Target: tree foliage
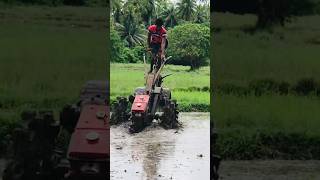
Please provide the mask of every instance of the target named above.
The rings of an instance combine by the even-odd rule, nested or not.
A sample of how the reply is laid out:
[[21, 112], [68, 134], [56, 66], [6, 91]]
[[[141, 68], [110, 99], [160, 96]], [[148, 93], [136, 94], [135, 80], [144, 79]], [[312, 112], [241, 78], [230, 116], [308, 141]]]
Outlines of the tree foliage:
[[177, 4], [178, 6], [178, 13], [181, 17], [182, 19], [186, 21], [190, 21], [192, 18], [194, 14], [196, 5], [196, 1], [194, 0], [182, 0]]
[[167, 27], [173, 27], [178, 24], [178, 17], [175, 7], [173, 5], [169, 5], [171, 6], [165, 9], [160, 13], [160, 18], [161, 16], [164, 20], [164, 25]]
[[135, 63], [142, 60], [140, 58], [142, 57], [143, 53], [143, 49], [141, 46], [137, 46], [133, 48], [126, 47], [120, 36], [116, 30], [112, 27], [110, 29], [110, 33], [111, 53], [111, 62], [130, 63]]
[[[164, 21], [164, 25], [168, 30], [169, 42], [168, 55], [174, 56], [174, 63], [186, 65], [190, 65], [191, 69], [195, 69], [204, 64], [208, 61], [209, 28], [208, 26], [210, 14], [208, 1], [202, 0], [202, 4], [197, 4], [195, 0], [179, 0], [175, 6], [170, 0], [136, 0], [124, 1], [111, 0], [111, 8], [112, 22], [115, 28], [111, 33], [112, 53], [112, 61], [115, 62], [132, 63], [141, 61], [147, 39], [147, 28], [156, 18], [161, 17]], [[181, 29], [186, 28], [187, 34]], [[191, 44], [186, 40], [190, 38], [191, 40]], [[189, 34], [195, 34], [192, 36]]]
[[111, 3], [111, 15], [113, 16], [111, 16], [114, 22], [119, 23], [120, 23], [120, 19], [122, 14], [121, 9], [123, 2], [122, 0], [112, 0]]
[[215, 0], [214, 5], [212, 8], [213, 11], [227, 12], [226, 11], [234, 13], [241, 14], [250, 13], [257, 14], [258, 19], [256, 25], [257, 28], [267, 28], [271, 27], [275, 25], [280, 25], [284, 26], [286, 22], [290, 21], [292, 16], [301, 15], [306, 15], [314, 13], [315, 3], [317, 3], [313, 0], [240, 0]]
[[125, 47], [125, 46], [118, 33], [114, 28], [115, 27], [111, 26], [110, 30], [110, 34], [111, 52], [111, 61], [116, 62], [124, 62], [123, 56], [121, 55], [123, 54], [123, 50]]
[[140, 2], [139, 10], [140, 9], [142, 13], [141, 12], [141, 17], [142, 17], [146, 25], [151, 25], [152, 21], [152, 17], [155, 15], [156, 7], [155, 0], [144, 0], [144, 2], [143, 0], [141, 4]]
[[177, 26], [173, 29], [171, 29], [168, 33], [170, 45], [168, 53], [173, 56], [173, 61], [175, 64], [188, 65], [190, 66], [192, 70], [199, 68], [199, 67], [208, 63], [209, 56], [210, 36], [210, 28], [204, 25], [191, 23], [181, 25]]
[[139, 14], [134, 7], [135, 6], [128, 4], [123, 11], [123, 18], [121, 22], [122, 23], [116, 23], [116, 27], [122, 39], [124, 39], [128, 47], [135, 47], [133, 46], [144, 44], [146, 40], [146, 32], [147, 31], [143, 30], [143, 27], [140, 23]]
[[256, 26], [258, 27], [256, 28], [266, 28], [271, 27], [274, 25], [279, 25], [284, 26], [286, 22], [290, 22], [292, 15], [297, 15], [308, 14], [312, 12], [313, 3], [309, 0], [260, 0], [258, 4], [257, 14], [258, 18]]
[[209, 7], [205, 5], [197, 5], [195, 9], [194, 18], [194, 22], [197, 23], [204, 23], [209, 21], [210, 15], [208, 12], [209, 12]]

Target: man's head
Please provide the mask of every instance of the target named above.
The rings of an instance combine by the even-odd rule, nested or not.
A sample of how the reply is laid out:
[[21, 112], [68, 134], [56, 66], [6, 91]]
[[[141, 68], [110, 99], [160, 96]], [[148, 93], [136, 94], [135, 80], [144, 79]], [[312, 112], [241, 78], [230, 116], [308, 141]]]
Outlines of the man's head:
[[163, 18], [157, 18], [155, 22], [155, 23], [158, 28], [162, 27], [162, 26], [164, 23], [162, 19]]

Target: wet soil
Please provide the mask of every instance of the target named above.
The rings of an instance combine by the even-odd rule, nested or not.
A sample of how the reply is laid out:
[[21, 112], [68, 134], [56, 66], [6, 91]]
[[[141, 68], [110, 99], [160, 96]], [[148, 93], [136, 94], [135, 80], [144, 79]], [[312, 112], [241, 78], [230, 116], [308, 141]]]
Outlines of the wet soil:
[[179, 120], [183, 123], [183, 128], [176, 130], [166, 130], [158, 126], [152, 126], [137, 134], [128, 134], [128, 124], [111, 127], [111, 145], [110, 149], [111, 153], [111, 180], [125, 179], [136, 180], [153, 180], [157, 179], [162, 180], [191, 180], [200, 179], [204, 180], [209, 179], [210, 175], [210, 128], [209, 113], [180, 113]]
[[253, 161], [222, 161], [220, 172], [220, 176], [221, 180], [235, 180], [233, 179], [240, 180], [320, 180], [320, 161], [312, 161], [290, 160], [268, 160], [264, 161], [258, 160]]

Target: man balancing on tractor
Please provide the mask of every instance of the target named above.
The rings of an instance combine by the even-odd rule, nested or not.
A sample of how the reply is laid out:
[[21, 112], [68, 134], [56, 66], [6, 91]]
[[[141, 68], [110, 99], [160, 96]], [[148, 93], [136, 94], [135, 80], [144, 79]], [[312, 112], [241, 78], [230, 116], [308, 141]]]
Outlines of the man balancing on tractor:
[[[171, 93], [170, 89], [163, 87], [162, 84], [163, 80], [171, 74], [162, 76], [161, 72], [170, 57], [165, 58], [165, 49], [167, 44], [166, 35], [166, 29], [162, 26], [164, 22], [160, 19], [156, 19], [156, 24], [149, 27], [148, 45], [149, 45], [148, 51], [152, 53], [152, 58], [150, 72], [145, 74], [145, 86], [136, 88], [133, 94], [129, 96], [128, 101], [127, 98], [119, 97], [118, 102], [115, 102], [113, 106], [113, 112], [111, 118], [111, 123], [114, 124], [128, 120], [131, 121], [129, 132], [136, 133], [141, 131], [155, 120], [157, 120], [160, 125], [168, 129], [177, 128], [181, 125], [178, 121], [178, 110], [176, 101], [172, 99]], [[128, 107], [129, 103], [131, 103], [130, 112]], [[145, 55], [144, 57], [144, 64], [145, 62]]]
[[150, 71], [151, 72], [152, 72], [154, 64], [156, 63], [158, 69], [160, 67], [161, 63], [161, 62], [164, 58], [165, 54], [164, 54], [168, 44], [166, 29], [163, 26], [163, 21], [161, 18], [157, 18], [155, 22], [155, 25], [152, 25], [148, 27], [148, 42], [149, 50], [151, 50], [152, 56]]

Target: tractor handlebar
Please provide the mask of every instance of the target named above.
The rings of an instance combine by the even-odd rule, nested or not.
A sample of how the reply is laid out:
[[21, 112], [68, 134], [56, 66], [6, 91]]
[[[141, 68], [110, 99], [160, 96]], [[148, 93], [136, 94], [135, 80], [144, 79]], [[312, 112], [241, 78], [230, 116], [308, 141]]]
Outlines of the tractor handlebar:
[[169, 57], [164, 59], [166, 63], [168, 61], [173, 57], [171, 56], [169, 56]]

